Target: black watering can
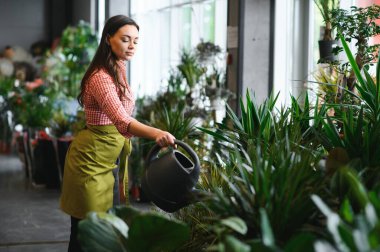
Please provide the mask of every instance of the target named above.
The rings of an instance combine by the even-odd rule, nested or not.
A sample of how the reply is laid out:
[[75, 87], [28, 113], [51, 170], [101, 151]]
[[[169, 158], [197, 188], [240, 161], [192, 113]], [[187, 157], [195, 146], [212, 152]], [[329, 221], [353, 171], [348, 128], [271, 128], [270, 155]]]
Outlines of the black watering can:
[[145, 169], [142, 180], [142, 190], [155, 205], [167, 212], [174, 212], [185, 206], [195, 202], [200, 192], [194, 188], [199, 179], [200, 167], [199, 158], [191, 147], [182, 141], [175, 140], [175, 143], [183, 148], [188, 153], [191, 158], [190, 159], [178, 150], [174, 149], [158, 157], [158, 153], [162, 148], [158, 145], [153, 146], [147, 157], [145, 165]]

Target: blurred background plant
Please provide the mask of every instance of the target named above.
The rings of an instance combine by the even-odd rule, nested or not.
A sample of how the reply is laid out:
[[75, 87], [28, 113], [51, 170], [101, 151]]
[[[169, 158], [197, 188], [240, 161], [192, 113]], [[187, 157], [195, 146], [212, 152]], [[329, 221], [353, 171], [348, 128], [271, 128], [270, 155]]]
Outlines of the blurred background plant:
[[95, 53], [98, 44], [96, 35], [94, 31], [88, 23], [81, 21], [75, 26], [68, 26], [63, 32], [58, 45], [54, 50], [48, 52], [45, 61], [44, 78], [60, 92], [70, 97], [76, 97], [78, 94], [81, 80], [89, 64]]
[[0, 153], [8, 153], [10, 150], [13, 131], [12, 112], [11, 114], [12, 108], [10, 103], [10, 99], [14, 92], [14, 85], [15, 79], [12, 77], [0, 76]]
[[[355, 57], [355, 61], [360, 70], [365, 66], [368, 68], [372, 62], [376, 59], [376, 53], [380, 45], [377, 44], [373, 45], [369, 45], [369, 39], [374, 36], [380, 34], [380, 26], [376, 22], [380, 17], [380, 5], [372, 5], [372, 6], [361, 8], [355, 6], [351, 6], [350, 10], [338, 9], [332, 10], [332, 26], [338, 30], [337, 39], [339, 39], [339, 33], [343, 36], [344, 40], [349, 43], [354, 41], [356, 50]], [[349, 70], [350, 74], [347, 81], [348, 89], [352, 91], [356, 80], [354, 70]], [[338, 46], [333, 50], [336, 54], [343, 50], [342, 46]], [[343, 63], [341, 67], [346, 70], [349, 65], [348, 63]]]

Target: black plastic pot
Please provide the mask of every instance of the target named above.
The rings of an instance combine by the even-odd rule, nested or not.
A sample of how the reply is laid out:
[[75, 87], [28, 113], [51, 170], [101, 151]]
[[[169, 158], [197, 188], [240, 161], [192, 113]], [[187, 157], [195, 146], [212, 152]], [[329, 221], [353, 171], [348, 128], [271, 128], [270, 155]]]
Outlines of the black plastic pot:
[[60, 188], [60, 176], [58, 168], [56, 155], [53, 143], [51, 140], [39, 139], [37, 144], [34, 150], [35, 168], [33, 175], [33, 178], [36, 184], [45, 184], [47, 188]]
[[333, 54], [333, 49], [338, 45], [338, 41], [335, 40], [329, 41], [320, 40], [319, 43], [320, 61], [325, 62], [332, 62], [338, 60], [338, 59], [337, 55]]
[[57, 139], [57, 150], [58, 158], [60, 166], [61, 176], [63, 177], [65, 161], [66, 155], [69, 147], [72, 141], [71, 139]]

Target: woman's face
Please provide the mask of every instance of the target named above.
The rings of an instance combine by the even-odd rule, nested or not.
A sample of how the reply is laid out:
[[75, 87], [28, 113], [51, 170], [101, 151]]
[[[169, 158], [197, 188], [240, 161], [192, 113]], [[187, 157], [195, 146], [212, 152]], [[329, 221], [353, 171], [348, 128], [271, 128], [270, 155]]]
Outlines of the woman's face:
[[131, 60], [136, 50], [138, 42], [138, 37], [139, 33], [137, 29], [134, 25], [125, 25], [121, 27], [120, 27], [116, 33], [108, 38], [108, 42], [110, 45], [111, 49], [116, 56], [119, 60]]

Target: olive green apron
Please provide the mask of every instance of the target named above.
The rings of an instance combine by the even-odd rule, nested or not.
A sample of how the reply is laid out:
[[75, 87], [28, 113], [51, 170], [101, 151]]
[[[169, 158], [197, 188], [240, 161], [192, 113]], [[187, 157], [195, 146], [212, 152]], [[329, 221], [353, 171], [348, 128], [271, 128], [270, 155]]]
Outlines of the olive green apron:
[[116, 160], [120, 156], [120, 173], [123, 178], [124, 195], [128, 204], [128, 178], [127, 159], [131, 152], [131, 142], [119, 133], [114, 125], [97, 126], [87, 125], [85, 129], [79, 132], [70, 146], [66, 156], [65, 163], [62, 190], [60, 201], [60, 207], [66, 213], [74, 217], [81, 219], [85, 218], [87, 212], [92, 211], [106, 211], [113, 206], [113, 191], [115, 180], [111, 171], [117, 167]]

